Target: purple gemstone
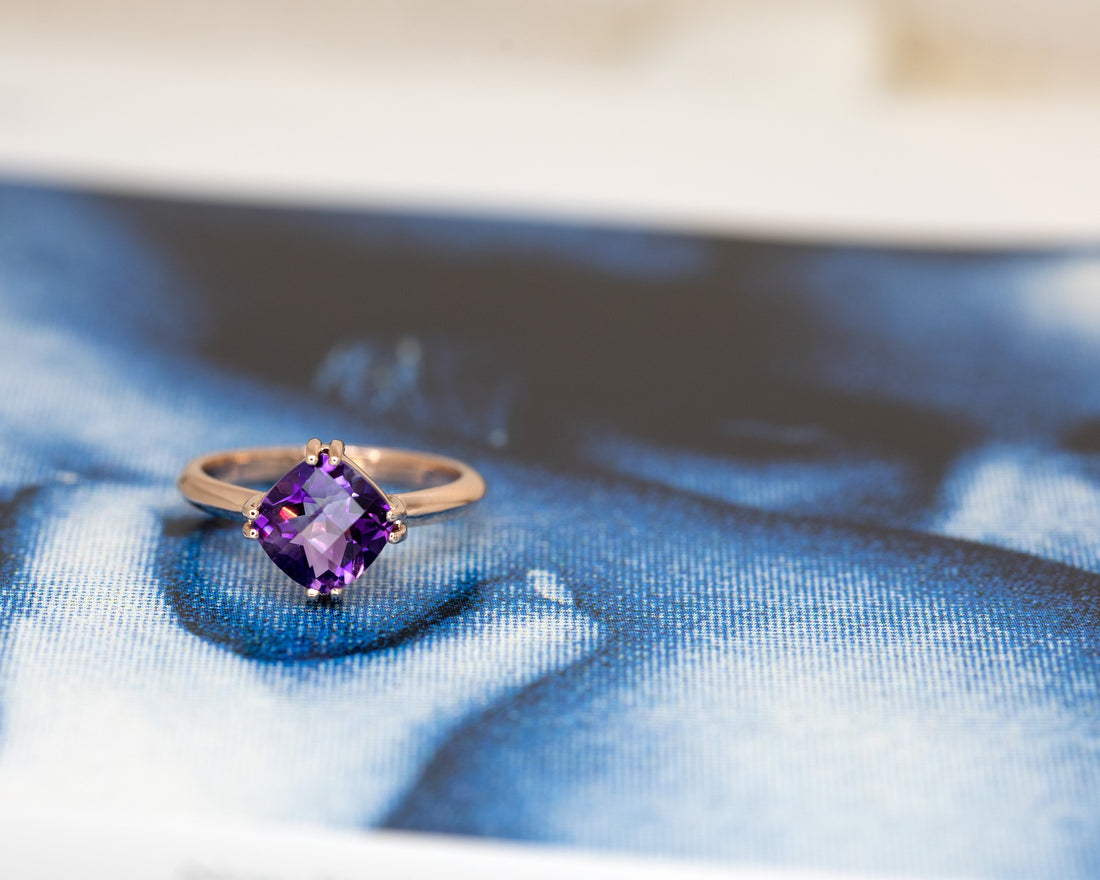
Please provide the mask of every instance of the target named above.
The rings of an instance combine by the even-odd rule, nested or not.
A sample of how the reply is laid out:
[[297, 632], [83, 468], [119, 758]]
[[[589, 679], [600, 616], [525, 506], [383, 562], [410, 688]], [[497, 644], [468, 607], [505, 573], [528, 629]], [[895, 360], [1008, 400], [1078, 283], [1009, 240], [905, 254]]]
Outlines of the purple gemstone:
[[325, 594], [351, 583], [371, 564], [386, 546], [394, 525], [386, 520], [390, 507], [385, 498], [357, 468], [345, 461], [334, 465], [326, 452], [315, 466], [302, 462], [277, 482], [261, 502], [254, 524], [259, 533], [259, 543], [278, 567], [298, 583]]

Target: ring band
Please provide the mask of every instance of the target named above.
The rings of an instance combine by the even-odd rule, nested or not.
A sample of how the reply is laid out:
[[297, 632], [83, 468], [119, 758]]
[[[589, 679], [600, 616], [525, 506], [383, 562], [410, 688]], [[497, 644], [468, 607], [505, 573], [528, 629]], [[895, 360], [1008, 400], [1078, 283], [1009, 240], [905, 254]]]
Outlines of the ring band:
[[[371, 564], [386, 545], [404, 540], [409, 526], [481, 500], [487, 484], [474, 468], [457, 460], [425, 452], [367, 446], [347, 446], [337, 439], [326, 445], [315, 437], [302, 447], [268, 447], [215, 452], [192, 460], [179, 476], [178, 487], [188, 501], [211, 515], [244, 516], [243, 535], [257, 540], [275, 564], [314, 595], [337, 596]], [[420, 488], [388, 495], [375, 480]], [[237, 483], [259, 485], [275, 481], [266, 493]]]

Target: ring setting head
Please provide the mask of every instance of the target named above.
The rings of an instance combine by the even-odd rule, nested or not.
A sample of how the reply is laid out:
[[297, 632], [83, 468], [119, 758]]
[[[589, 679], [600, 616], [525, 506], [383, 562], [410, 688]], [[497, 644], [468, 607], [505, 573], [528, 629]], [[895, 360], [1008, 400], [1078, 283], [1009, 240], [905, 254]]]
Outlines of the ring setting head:
[[353, 462], [346, 457], [344, 444], [336, 439], [326, 445], [316, 438], [307, 444], [303, 460], [275, 483], [268, 492], [251, 497], [243, 507], [245, 537], [255, 538], [274, 563], [286, 574], [305, 588], [310, 596], [339, 596], [343, 589], [359, 577], [389, 543], [400, 541], [406, 533], [403, 506], [391, 499]]

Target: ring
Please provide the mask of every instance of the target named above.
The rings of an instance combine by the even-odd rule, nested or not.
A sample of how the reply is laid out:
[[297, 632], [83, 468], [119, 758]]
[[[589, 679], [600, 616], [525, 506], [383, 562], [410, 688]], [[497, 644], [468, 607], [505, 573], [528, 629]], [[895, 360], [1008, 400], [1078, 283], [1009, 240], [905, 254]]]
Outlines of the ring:
[[[325, 445], [315, 437], [302, 447], [271, 447], [218, 452], [196, 458], [185, 467], [178, 480], [178, 487], [188, 501], [211, 515], [244, 516], [243, 535], [258, 542], [278, 568], [307, 589], [309, 596], [339, 596], [344, 588], [360, 576], [388, 544], [400, 543], [409, 527], [481, 500], [487, 484], [474, 468], [454, 459], [424, 452], [364, 446], [347, 446], [339, 439]], [[374, 479], [422, 489], [387, 495]], [[267, 493], [236, 484], [266, 485], [276, 479]]]

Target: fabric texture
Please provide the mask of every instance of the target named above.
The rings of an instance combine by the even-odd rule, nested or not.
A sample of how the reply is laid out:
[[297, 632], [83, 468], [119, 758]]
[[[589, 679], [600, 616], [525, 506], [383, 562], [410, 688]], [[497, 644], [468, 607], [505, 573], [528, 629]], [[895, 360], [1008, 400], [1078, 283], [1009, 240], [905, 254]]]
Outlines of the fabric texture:
[[[1093, 877], [1100, 869], [1100, 257], [1092, 251], [963, 254], [750, 243], [551, 225], [147, 202], [12, 186], [0, 188], [0, 792], [7, 803], [149, 810], [458, 833], [696, 858], [888, 873], [991, 877]], [[173, 482], [191, 456], [234, 446], [301, 443], [313, 436], [427, 449], [468, 459], [487, 477], [489, 497], [466, 517], [411, 531], [334, 604], [310, 603], [241, 532], [185, 506]]]

